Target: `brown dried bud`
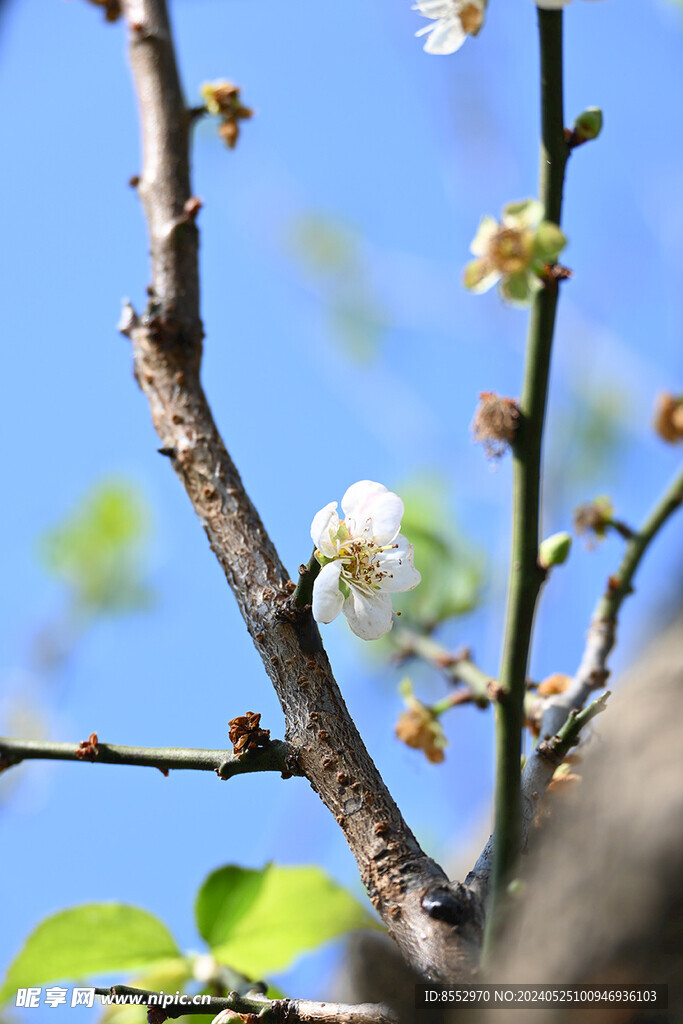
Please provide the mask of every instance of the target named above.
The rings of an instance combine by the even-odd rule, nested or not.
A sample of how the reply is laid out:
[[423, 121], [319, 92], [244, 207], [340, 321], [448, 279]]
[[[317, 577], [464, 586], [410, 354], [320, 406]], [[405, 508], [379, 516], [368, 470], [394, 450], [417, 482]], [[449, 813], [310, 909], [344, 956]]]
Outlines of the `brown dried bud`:
[[491, 458], [499, 458], [514, 441], [519, 427], [520, 412], [517, 403], [512, 399], [500, 396], [492, 392], [483, 392], [479, 394], [480, 402], [471, 426], [474, 442], [484, 444], [487, 456]]
[[93, 4], [104, 8], [105, 18], [106, 22], [114, 22], [118, 20], [122, 13], [122, 5], [120, 0], [88, 0]]
[[212, 88], [211, 96], [217, 112], [224, 112], [230, 110], [239, 99], [240, 90], [238, 86], [233, 83], [226, 81], [216, 83]]
[[571, 677], [567, 675], [559, 673], [555, 673], [546, 678], [539, 684], [537, 692], [544, 696], [549, 696], [558, 695], [564, 692], [568, 687], [571, 681]]
[[408, 707], [399, 717], [395, 730], [396, 736], [411, 748], [423, 750], [428, 760], [433, 763], [442, 763], [445, 758], [444, 749], [447, 743], [441, 724], [431, 710], [414, 696], [410, 695], [407, 699]]
[[672, 444], [680, 443], [683, 439], [683, 396], [676, 396], [667, 392], [662, 392], [657, 397], [655, 406], [654, 423], [654, 429], [662, 439]]
[[476, 36], [482, 27], [484, 19], [484, 9], [482, 5], [475, 3], [468, 3], [460, 8], [459, 13], [460, 20], [463, 30], [466, 34]]
[[239, 137], [239, 121], [253, 117], [253, 110], [245, 106], [241, 103], [239, 87], [232, 82], [221, 80], [213, 83], [205, 83], [202, 87], [201, 91], [208, 113], [221, 117], [221, 122], [218, 128], [218, 133], [230, 149], [234, 148]]
[[226, 120], [219, 125], [218, 130], [219, 135], [230, 149], [234, 149], [239, 137], [239, 126], [237, 122], [232, 120]]
[[573, 519], [574, 529], [577, 534], [591, 534], [598, 539], [603, 539], [608, 528], [613, 525], [613, 518], [614, 510], [610, 499], [605, 496], [600, 496], [593, 501], [580, 505], [574, 510]]
[[260, 729], [260, 713], [249, 712], [245, 716], [237, 717], [230, 721], [229, 739], [233, 744], [233, 752], [238, 755], [248, 750], [267, 746], [270, 741], [270, 730]]
[[98, 736], [96, 732], [92, 732], [89, 736], [87, 741], [81, 741], [75, 753], [78, 758], [82, 759], [93, 760], [99, 755], [98, 740]]

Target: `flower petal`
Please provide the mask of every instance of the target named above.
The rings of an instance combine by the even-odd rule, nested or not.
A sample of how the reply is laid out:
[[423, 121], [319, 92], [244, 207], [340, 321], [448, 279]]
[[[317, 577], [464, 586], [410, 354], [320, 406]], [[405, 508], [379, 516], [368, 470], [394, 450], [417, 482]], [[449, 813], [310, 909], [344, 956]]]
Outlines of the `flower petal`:
[[333, 561], [324, 566], [316, 578], [313, 586], [312, 609], [313, 618], [318, 622], [327, 623], [331, 622], [340, 612], [344, 603], [344, 598], [339, 588], [340, 575], [342, 566], [340, 561]]
[[339, 528], [340, 522], [336, 511], [338, 502], [331, 502], [322, 509], [315, 515], [311, 525], [311, 537], [316, 548], [320, 550], [326, 556], [331, 558], [337, 555], [337, 549], [331, 539], [336, 533]]
[[392, 543], [398, 535], [404, 510], [403, 501], [394, 493], [389, 491], [376, 497], [370, 504], [371, 534], [372, 538], [377, 545], [384, 545]]
[[381, 484], [371, 481], [359, 481], [348, 489], [342, 499], [342, 506], [346, 519], [347, 526], [352, 536], [357, 537], [364, 535], [371, 537], [379, 544], [391, 543], [398, 532], [403, 512], [403, 503], [399, 497]]
[[412, 9], [418, 11], [424, 16], [433, 19], [438, 19], [447, 16], [452, 13], [452, 0], [418, 0]]
[[464, 29], [459, 14], [437, 21], [424, 46], [425, 51], [433, 54], [448, 55], [458, 50], [466, 40], [467, 34]]
[[421, 582], [421, 575], [414, 565], [414, 550], [413, 545], [409, 544], [405, 537], [399, 534], [396, 540], [396, 546], [386, 553], [381, 560], [382, 571], [388, 574], [382, 578], [381, 589], [389, 593], [396, 592], [403, 592], [411, 590]]
[[533, 297], [533, 281], [535, 276], [532, 272], [526, 271], [521, 272], [504, 277], [500, 284], [500, 290], [502, 298], [512, 305], [523, 308], [529, 305]]
[[499, 281], [501, 277], [501, 273], [493, 267], [486, 258], [477, 258], [466, 265], [463, 276], [463, 284], [465, 288], [476, 294], [480, 294], [486, 291]]
[[376, 591], [370, 596], [362, 593], [351, 583], [349, 595], [344, 602], [343, 610], [352, 631], [363, 640], [376, 640], [391, 630], [393, 623], [393, 615], [391, 599], [388, 593]]
[[477, 232], [471, 244], [470, 249], [473, 255], [481, 257], [485, 256], [488, 250], [490, 242], [499, 230], [499, 226], [496, 220], [489, 215], [485, 215], [480, 222]]
[[504, 226], [519, 229], [527, 227], [534, 229], [538, 226], [543, 216], [543, 205], [536, 199], [526, 199], [508, 203], [503, 209], [502, 221]]

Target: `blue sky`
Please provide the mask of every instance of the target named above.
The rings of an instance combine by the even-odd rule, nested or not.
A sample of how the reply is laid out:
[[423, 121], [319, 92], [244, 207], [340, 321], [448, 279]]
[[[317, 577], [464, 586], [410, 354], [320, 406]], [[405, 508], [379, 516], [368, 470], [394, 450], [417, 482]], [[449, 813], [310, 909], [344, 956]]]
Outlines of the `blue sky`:
[[[225, 440], [290, 571], [309, 555], [312, 514], [356, 480], [371, 477], [396, 488], [419, 472], [438, 471], [450, 481], [452, 511], [469, 542], [487, 554], [486, 602], [475, 614], [444, 627], [446, 642], [471, 645], [484, 669], [495, 674], [499, 653], [508, 544], [509, 464], [490, 465], [468, 437], [478, 391], [518, 394], [527, 316], [461, 289], [460, 277], [480, 216], [536, 191], [538, 115], [535, 9], [530, 0], [492, 0], [486, 29], [452, 58], [428, 56], [413, 35], [423, 22], [405, 1], [279, 4], [276, 0], [179, 0], [172, 6], [183, 78], [192, 102], [205, 79], [231, 77], [256, 112], [234, 153], [224, 150], [208, 122], [196, 131], [193, 186], [201, 199], [205, 384]], [[258, 709], [275, 736], [282, 733], [282, 715], [202, 531], [165, 460], [159, 457], [145, 401], [132, 380], [129, 347], [114, 330], [123, 296], [143, 306], [148, 247], [137, 196], [125, 183], [139, 169], [138, 129], [122, 31], [81, 0], [5, 4], [0, 39], [0, 100], [4, 130], [4, 537], [1, 661], [5, 710], [18, 695], [36, 701], [50, 737], [80, 740], [95, 728], [103, 740], [132, 744], [221, 747], [232, 716]], [[573, 3], [566, 14], [566, 120], [593, 104], [606, 112], [603, 137], [570, 158], [564, 219], [574, 280], [563, 288], [549, 406], [546, 532], [569, 527], [572, 506], [607, 489], [626, 520], [637, 523], [674, 471], [678, 457], [648, 431], [655, 392], [681, 389], [682, 135], [676, 129], [681, 81], [680, 13], [665, 0]], [[72, 903], [117, 898], [158, 912], [186, 948], [196, 946], [190, 904], [201, 879], [221, 863], [317, 862], [360, 893], [356, 869], [335, 822], [303, 781], [254, 776], [221, 783], [202, 775], [84, 766], [31, 764], [1, 809], [5, 855], [0, 963], [5, 964], [41, 917]], [[23, 674], [34, 629], [59, 612], [64, 597], [36, 560], [37, 536], [72, 509], [94, 481], [112, 473], [127, 475], [145, 491], [154, 519], [148, 574], [160, 598], [150, 613], [102, 621], [84, 638], [64, 677], [37, 695]], [[384, 668], [339, 620], [323, 632], [342, 690], [372, 753], [410, 823], [434, 855], [454, 862], [486, 828], [492, 771], [490, 716], [461, 708], [446, 724], [451, 744], [445, 766], [432, 767], [393, 739], [398, 673]], [[363, 284], [389, 323], [370, 359], [354, 361], [331, 332], [327, 292], [292, 256], [292, 227], [310, 215], [345, 225], [358, 240]], [[580, 544], [543, 593], [531, 670], [535, 678], [576, 667], [592, 605], [619, 556], [618, 539], [589, 554]], [[673, 524], [644, 566], [636, 597], [624, 614], [616, 666], [625, 664], [670, 606], [682, 528]], [[615, 441], [597, 477], [576, 474], [573, 443], [587, 408], [610, 407]], [[292, 995], [324, 995], [328, 958], [305, 963], [284, 980]]]

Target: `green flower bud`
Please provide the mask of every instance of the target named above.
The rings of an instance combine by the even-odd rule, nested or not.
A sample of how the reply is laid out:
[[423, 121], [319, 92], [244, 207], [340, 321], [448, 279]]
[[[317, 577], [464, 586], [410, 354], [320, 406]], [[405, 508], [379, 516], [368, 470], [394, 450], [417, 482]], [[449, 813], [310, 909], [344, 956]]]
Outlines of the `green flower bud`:
[[537, 228], [534, 238], [534, 251], [536, 256], [545, 263], [552, 264], [556, 262], [562, 250], [567, 244], [566, 236], [556, 224], [544, 220]]
[[585, 142], [594, 140], [600, 135], [603, 124], [603, 115], [601, 109], [596, 107], [590, 107], [581, 113], [576, 119], [573, 126], [572, 140], [574, 145], [579, 145]]
[[568, 532], [564, 531], [550, 536], [540, 544], [538, 561], [540, 566], [545, 569], [564, 563], [567, 559], [571, 548], [572, 540], [571, 536]]

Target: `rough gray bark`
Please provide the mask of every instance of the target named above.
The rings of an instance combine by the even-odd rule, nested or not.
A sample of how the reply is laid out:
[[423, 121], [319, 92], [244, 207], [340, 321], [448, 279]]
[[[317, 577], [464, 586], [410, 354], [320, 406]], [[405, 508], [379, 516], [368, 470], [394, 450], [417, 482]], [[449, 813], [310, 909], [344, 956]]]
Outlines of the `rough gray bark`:
[[335, 817], [357, 861], [367, 892], [407, 961], [422, 974], [437, 979], [451, 979], [468, 971], [481, 939], [482, 913], [477, 900], [462, 886], [450, 884], [443, 870], [424, 854], [401, 815], [361, 740], [335, 681], [310, 610], [297, 608], [290, 599], [293, 586], [220, 438], [200, 382], [202, 330], [199, 307], [197, 202], [191, 194], [188, 143], [189, 117], [181, 90], [164, 0], [127, 0], [123, 7], [130, 34], [130, 57], [140, 108], [144, 160], [138, 188], [149, 228], [152, 272], [149, 305], [140, 317], [127, 306], [120, 327], [132, 341], [136, 379], [149, 401], [154, 426], [202, 524], [234, 594], [246, 624], [284, 709], [287, 741], [298, 753], [299, 767]]

